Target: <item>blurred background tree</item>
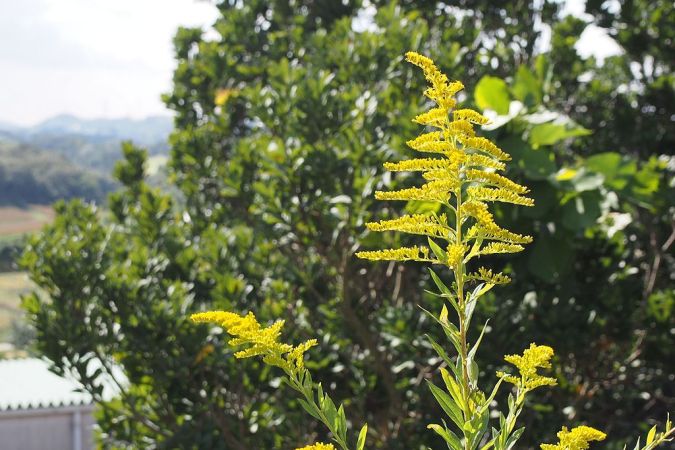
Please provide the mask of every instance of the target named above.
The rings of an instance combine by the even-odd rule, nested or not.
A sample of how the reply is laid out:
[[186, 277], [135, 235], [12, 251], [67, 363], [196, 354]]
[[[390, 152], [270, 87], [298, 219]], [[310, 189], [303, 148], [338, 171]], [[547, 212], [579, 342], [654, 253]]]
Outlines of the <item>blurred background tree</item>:
[[[48, 297], [30, 296], [23, 301], [37, 332], [37, 349], [54, 362], [54, 370], [75, 373], [100, 403], [101, 440], [107, 447], [220, 448], [288, 448], [327, 436], [307, 419], [277, 377], [254, 361], [234, 361], [223, 337], [186, 322], [188, 314], [203, 309], [253, 310], [261, 319], [285, 318], [294, 341], [316, 336], [321, 341], [308, 363], [335, 399], [344, 400], [351, 420], [370, 422], [369, 448], [406, 449], [441, 445], [424, 427], [439, 413], [424, 384], [440, 364], [421, 336], [439, 333], [416, 306], [439, 307], [424, 291], [428, 275], [417, 265], [367, 265], [352, 258], [356, 249], [382, 247], [404, 237], [370, 235], [363, 227], [366, 221], [430, 207], [371, 201], [375, 189], [408, 184], [407, 177], [380, 177], [381, 163], [408, 153], [404, 142], [419, 131], [409, 120], [422, 109], [422, 80], [401, 61], [408, 48], [429, 55], [447, 72], [467, 85], [465, 102], [493, 115], [494, 125], [485, 131], [515, 157], [511, 176], [531, 187], [538, 205], [529, 212], [503, 207], [497, 217], [509, 228], [536, 236], [534, 244], [504, 268], [515, 280], [479, 306], [481, 316], [494, 316], [483, 344], [482, 371], [491, 378], [505, 353], [521, 351], [531, 340], [557, 348], [560, 388], [540, 394], [526, 420], [525, 446], [546, 440], [563, 424], [586, 422], [609, 433], [609, 449], [617, 448], [675, 406], [673, 256], [673, 144], [672, 2], [587, 2], [587, 13], [617, 41], [623, 52], [602, 62], [579, 56], [574, 47], [588, 22], [560, 14], [561, 4], [548, 1], [489, 2], [281, 1], [219, 2], [221, 16], [211, 30], [179, 29], [175, 39], [177, 65], [173, 90], [164, 100], [176, 114], [170, 165], [175, 195], [148, 186], [144, 177], [145, 152], [128, 144], [114, 174], [124, 188], [110, 197], [109, 214], [79, 201], [58, 205], [57, 220], [29, 245], [22, 262]], [[100, 377], [113, 377], [119, 384], [120, 396], [111, 402], [100, 398]], [[549, 49], [544, 31], [551, 29]]]

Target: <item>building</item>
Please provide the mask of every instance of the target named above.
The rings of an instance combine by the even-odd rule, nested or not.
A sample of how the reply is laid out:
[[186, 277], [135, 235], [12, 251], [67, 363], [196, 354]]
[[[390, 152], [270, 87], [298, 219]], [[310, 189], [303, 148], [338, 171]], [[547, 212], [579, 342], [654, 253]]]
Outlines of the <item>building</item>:
[[89, 450], [94, 448], [94, 437], [93, 430], [95, 423], [93, 415], [94, 406], [91, 397], [88, 393], [75, 391], [80, 387], [75, 380], [63, 378], [49, 371], [49, 362], [35, 358], [0, 360], [0, 450]]

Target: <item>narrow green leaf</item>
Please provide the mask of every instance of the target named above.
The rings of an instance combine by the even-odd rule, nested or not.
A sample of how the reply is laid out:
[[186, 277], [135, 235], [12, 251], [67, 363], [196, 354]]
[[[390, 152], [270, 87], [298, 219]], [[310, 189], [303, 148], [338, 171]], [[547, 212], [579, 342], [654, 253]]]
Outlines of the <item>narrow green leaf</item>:
[[445, 384], [448, 391], [456, 403], [462, 411], [466, 411], [466, 406], [463, 399], [461, 389], [459, 384], [452, 378], [447, 370], [441, 367], [440, 373], [441, 371], [442, 378]]
[[473, 360], [480, 344], [484, 335], [485, 330], [489, 321], [490, 320], [487, 320], [484, 325], [480, 334], [479, 337], [474, 345], [471, 349], [468, 354], [468, 359]]
[[447, 255], [445, 251], [440, 247], [430, 238], [428, 238], [428, 242], [431, 249], [435, 255], [438, 260], [444, 263], [447, 261]]
[[[429, 335], [425, 335], [429, 342], [432, 346], [436, 352], [443, 360], [454, 372], [455, 368], [454, 364], [443, 348], [434, 340]], [[456, 347], [457, 349], [457, 344]]]
[[483, 404], [479, 410], [480, 412], [488, 410], [489, 406], [493, 400], [497, 393], [499, 388], [503, 381], [503, 378], [500, 378], [497, 382], [492, 391], [490, 395], [483, 403]]
[[448, 445], [452, 450], [462, 450], [463, 448], [460, 439], [451, 431], [436, 424], [431, 424], [427, 426], [428, 429], [432, 429], [434, 431], [444, 439]]
[[648, 433], [646, 443], [648, 445], [652, 443], [653, 442], [656, 435], [657, 426], [655, 424], [650, 430]]
[[303, 399], [299, 399], [299, 401], [302, 407], [313, 417], [318, 420], [321, 420], [318, 411], [314, 405], [312, 405], [305, 400]]
[[437, 287], [441, 293], [441, 297], [446, 298], [451, 304], [457, 313], [461, 312], [457, 303], [455, 296], [452, 292], [442, 281], [433, 270], [429, 269], [432, 279]]
[[447, 337], [456, 348], [458, 348], [459, 342], [459, 330], [451, 323], [447, 321], [443, 321], [427, 310], [421, 307], [420, 307], [427, 315], [442, 326]]
[[522, 427], [513, 432], [506, 442], [505, 450], [510, 450], [516, 443], [525, 430], [525, 429], [526, 428]]
[[365, 446], [365, 443], [368, 427], [366, 423], [361, 429], [358, 437], [357, 444], [357, 450], [363, 450]]
[[344, 410], [343, 404], [340, 404], [335, 421], [335, 427], [339, 436], [343, 437], [346, 433], [347, 425], [346, 420], [346, 416]]
[[484, 435], [488, 432], [489, 418], [489, 411], [486, 410], [476, 415], [474, 421], [473, 421], [476, 432], [471, 436], [469, 440], [471, 450], [476, 449], [480, 443]]
[[448, 394], [433, 384], [432, 382], [428, 381], [429, 387], [433, 395], [439, 404], [451, 420], [461, 429], [463, 428], [464, 422], [462, 414], [458, 406]]

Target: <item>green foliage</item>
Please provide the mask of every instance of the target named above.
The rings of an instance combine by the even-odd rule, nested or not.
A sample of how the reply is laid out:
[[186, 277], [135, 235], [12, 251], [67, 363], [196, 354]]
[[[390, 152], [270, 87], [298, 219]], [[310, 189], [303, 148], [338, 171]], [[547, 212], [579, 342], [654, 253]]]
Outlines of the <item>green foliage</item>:
[[[280, 448], [326, 436], [322, 428], [308, 422], [301, 407], [257, 361], [232, 361], [224, 337], [186, 323], [187, 314], [202, 309], [255, 310], [261, 319], [286, 318], [293, 341], [319, 335], [319, 348], [308, 366], [334, 398], [343, 401], [355, 423], [368, 422], [368, 448], [407, 449], [445, 444], [423, 428], [444, 413], [422, 385], [434, 369], [443, 363], [423, 334], [440, 343], [444, 332], [418, 313], [417, 305], [435, 305], [438, 299], [422, 291], [429, 277], [418, 265], [372, 265], [353, 260], [355, 250], [409, 245], [409, 238], [364, 232], [366, 221], [429, 209], [428, 204], [387, 205], [371, 200], [374, 190], [411, 187], [408, 177], [379, 177], [380, 162], [398, 158], [416, 127], [409, 122], [424, 106], [413, 101], [423, 82], [400, 65], [404, 48], [431, 55], [445, 72], [475, 88], [484, 74], [505, 83], [510, 107], [497, 106], [496, 127], [486, 134], [515, 157], [508, 176], [531, 187], [535, 208], [497, 208], [495, 218], [509, 228], [535, 236], [535, 244], [510, 262], [486, 260], [515, 279], [496, 296], [489, 292], [474, 312], [474, 324], [494, 316], [485, 332], [479, 361], [484, 381], [495, 384], [505, 348], [524, 348], [532, 340], [556, 344], [559, 389], [533, 394], [534, 408], [519, 417], [528, 432], [520, 437], [519, 446], [552, 441], [544, 433], [565, 423], [587, 421], [609, 432], [609, 448], [620, 448], [635, 425], [672, 410], [672, 309], [667, 308], [675, 262], [670, 254], [673, 188], [667, 157], [672, 131], [666, 119], [673, 105], [668, 58], [659, 58], [660, 74], [644, 90], [622, 92], [616, 87], [633, 79], [628, 65], [638, 52], [606, 60], [604, 66], [579, 58], [571, 48], [585, 24], [555, 17], [556, 4], [545, 2], [540, 7], [479, 1], [468, 15], [436, 14], [437, 2], [378, 2], [372, 31], [353, 31], [352, 21], [361, 6], [356, 2], [253, 2], [222, 2], [213, 40], [199, 30], [180, 29], [175, 38], [177, 63], [173, 90], [164, 99], [176, 113], [176, 130], [171, 139], [170, 175], [180, 194], [176, 199], [149, 187], [136, 173], [143, 153], [127, 150], [128, 163], [116, 172], [128, 183], [112, 199], [110, 217], [81, 202], [58, 206], [59, 218], [27, 251], [24, 262], [51, 300], [29, 297], [25, 303], [38, 334], [37, 348], [54, 362], [55, 371], [75, 371], [94, 395], [103, 372], [123, 368], [120, 397], [100, 405], [101, 440], [110, 447]], [[552, 51], [536, 57], [534, 15], [553, 26]], [[559, 139], [531, 142], [534, 128], [554, 126]], [[101, 374], [86, 371], [95, 359], [103, 362]], [[478, 37], [498, 37], [493, 47]], [[215, 100], [223, 90], [231, 93], [224, 102]], [[649, 40], [665, 52], [665, 40]], [[468, 333], [473, 338], [483, 330], [474, 326]], [[591, 70], [590, 82], [578, 76]]]

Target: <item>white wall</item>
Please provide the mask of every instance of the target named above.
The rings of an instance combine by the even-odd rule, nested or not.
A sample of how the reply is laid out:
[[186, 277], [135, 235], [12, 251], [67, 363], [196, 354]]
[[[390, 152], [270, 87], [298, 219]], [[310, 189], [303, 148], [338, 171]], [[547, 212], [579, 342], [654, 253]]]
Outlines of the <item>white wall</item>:
[[[90, 405], [57, 408], [17, 410], [13, 411], [0, 411], [0, 449], [5, 450], [90, 450], [94, 449], [93, 434], [93, 427], [95, 423], [92, 412], [94, 408]], [[80, 449], [76, 448], [74, 429], [77, 423], [76, 414], [80, 413]]]

